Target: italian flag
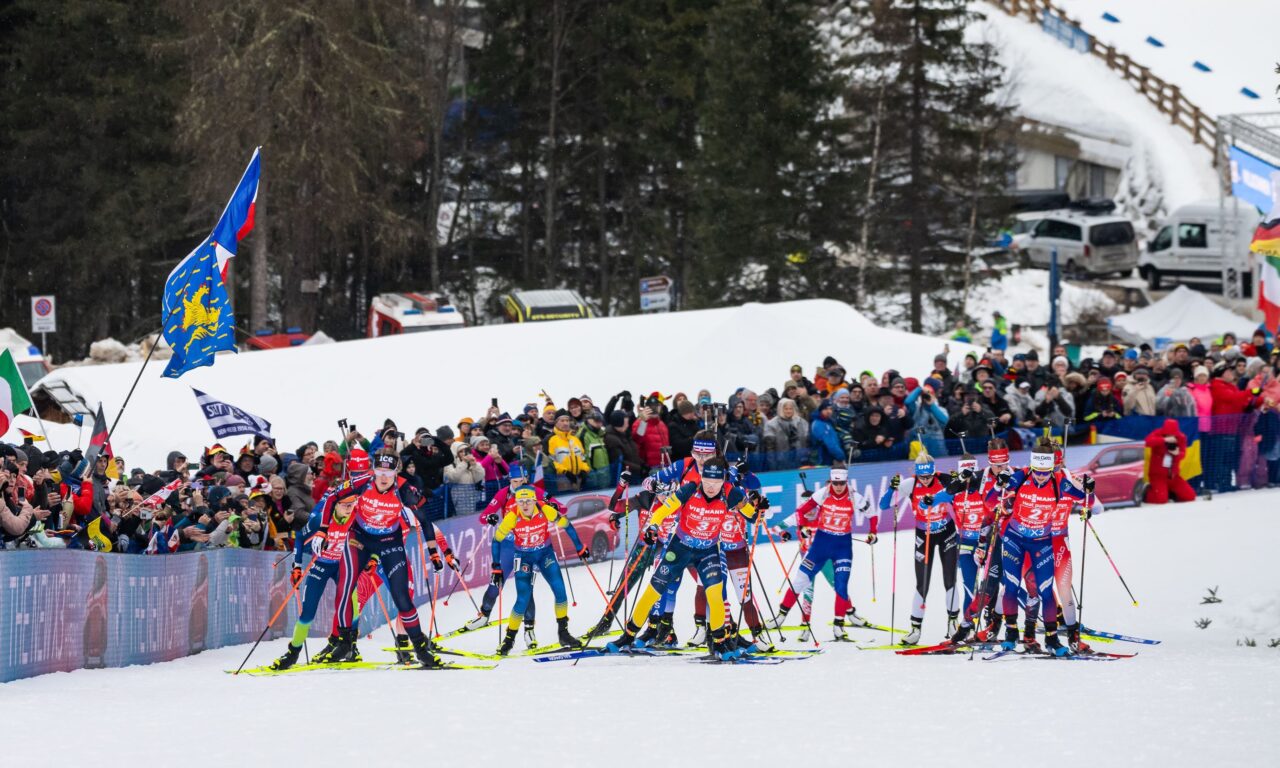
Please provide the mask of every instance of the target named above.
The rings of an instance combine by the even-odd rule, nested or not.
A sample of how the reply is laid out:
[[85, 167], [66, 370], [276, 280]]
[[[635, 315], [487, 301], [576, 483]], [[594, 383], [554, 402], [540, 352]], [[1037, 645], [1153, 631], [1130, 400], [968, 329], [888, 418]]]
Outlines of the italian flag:
[[1280, 173], [1273, 173], [1271, 181], [1273, 205], [1271, 212], [1258, 226], [1251, 243], [1251, 250], [1260, 256], [1259, 301], [1259, 307], [1264, 313], [1266, 327], [1274, 331], [1280, 328]]
[[18, 368], [10, 351], [6, 349], [0, 355], [0, 437], [12, 428], [15, 415], [31, 408], [32, 404]]

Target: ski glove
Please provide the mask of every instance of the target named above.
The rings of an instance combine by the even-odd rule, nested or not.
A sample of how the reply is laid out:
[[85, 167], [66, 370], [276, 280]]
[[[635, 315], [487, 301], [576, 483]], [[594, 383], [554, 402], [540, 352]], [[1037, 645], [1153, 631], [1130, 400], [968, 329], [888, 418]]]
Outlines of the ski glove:
[[931, 494], [926, 494], [921, 497], [921, 503], [922, 507], [932, 507], [934, 503], [934, 496]]
[[790, 541], [793, 537], [792, 533], [787, 530], [781, 531], [779, 536], [781, 541], [785, 542]]
[[619, 482], [623, 485], [629, 486], [633, 478], [633, 472], [628, 468], [622, 470], [619, 476]]
[[432, 551], [429, 556], [432, 565], [435, 571], [439, 572], [439, 571], [443, 570], [444, 564], [439, 552], [437, 551]]
[[608, 516], [608, 519], [611, 526], [615, 531], [619, 529], [621, 520], [626, 516], [626, 513], [615, 511]]
[[1001, 473], [996, 476], [995, 482], [996, 486], [1003, 488], [1007, 487], [1011, 479], [1010, 473]]
[[867, 545], [874, 545], [878, 539], [877, 535], [874, 533], [868, 533], [866, 540]]
[[1082, 487], [1086, 494], [1092, 494], [1095, 488], [1095, 481], [1093, 477], [1086, 474], [1082, 479]]
[[451, 549], [446, 549], [444, 553], [444, 560], [450, 568], [456, 572], [460, 572], [460, 570], [457, 559]]
[[494, 512], [487, 514], [484, 518], [484, 522], [489, 525], [497, 525], [500, 519], [498, 513]]
[[984, 563], [988, 554], [988, 548], [984, 545], [980, 545], [975, 549], [974, 556], [975, 562], [981, 567]]
[[895, 474], [890, 481], [890, 486], [893, 490], [897, 490], [900, 486], [901, 479], [900, 475]]
[[577, 553], [580, 559], [585, 562], [589, 562], [591, 558], [591, 553], [590, 548], [585, 545], [579, 549]]
[[504, 576], [503, 571], [500, 565], [494, 565], [491, 570], [491, 584], [495, 586], [501, 586], [504, 580]]
[[291, 571], [291, 586], [296, 587], [302, 580], [302, 569], [300, 566], [294, 565]]
[[310, 540], [310, 544], [313, 554], [318, 556], [323, 551], [325, 544], [325, 531], [317, 531]]
[[649, 545], [656, 543], [658, 536], [658, 528], [653, 525], [649, 525], [645, 529], [642, 535], [644, 542]]

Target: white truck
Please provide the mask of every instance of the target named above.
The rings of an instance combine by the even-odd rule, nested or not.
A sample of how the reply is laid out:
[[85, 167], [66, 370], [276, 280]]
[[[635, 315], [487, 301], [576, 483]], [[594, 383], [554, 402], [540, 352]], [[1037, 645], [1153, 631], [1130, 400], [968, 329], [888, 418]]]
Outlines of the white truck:
[[1180, 278], [1201, 281], [1220, 282], [1229, 256], [1233, 257], [1242, 269], [1246, 263], [1251, 239], [1261, 217], [1251, 206], [1234, 204], [1231, 200], [1221, 207], [1215, 199], [1182, 206], [1173, 212], [1149, 242], [1139, 261], [1139, 271], [1151, 290], [1159, 289], [1165, 281]]
[[434, 292], [423, 291], [419, 292], [386, 293], [375, 296], [370, 304], [367, 335], [371, 338], [398, 334], [451, 329], [465, 327], [465, 319], [444, 295]]

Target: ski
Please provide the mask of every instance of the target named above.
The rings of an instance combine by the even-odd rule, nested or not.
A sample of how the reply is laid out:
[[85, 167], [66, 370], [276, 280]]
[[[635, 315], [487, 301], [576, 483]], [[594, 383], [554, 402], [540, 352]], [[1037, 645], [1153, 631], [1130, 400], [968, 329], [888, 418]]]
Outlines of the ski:
[[889, 644], [869, 646], [856, 646], [861, 650], [873, 651], [890, 650], [896, 651], [918, 649], [927, 646], [917, 645], [905, 645], [898, 642], [893, 644]]
[[[505, 656], [494, 653], [485, 653], [460, 649], [448, 648], [439, 645], [433, 646], [433, 650], [440, 654], [476, 659], [494, 661], [509, 658], [518, 658], [529, 657], [571, 650], [557, 644], [553, 645], [511, 652]], [[383, 648], [384, 651], [396, 652], [396, 648]]]
[[[385, 662], [344, 662], [331, 664], [303, 664], [280, 670], [273, 670], [268, 667], [262, 667], [244, 670], [240, 673], [252, 676], [278, 676], [311, 671], [392, 670], [430, 671], [443, 670], [492, 670], [498, 665], [445, 664], [440, 667], [426, 668], [416, 664], [400, 664]], [[227, 674], [235, 674], [234, 670], [228, 670]]]
[[974, 650], [987, 651], [998, 645], [994, 643], [968, 642], [954, 643], [949, 640], [936, 645], [902, 649], [895, 652], [899, 655], [945, 655], [963, 653], [967, 653]]
[[[892, 632], [896, 634], [906, 634], [908, 630], [896, 629], [892, 629], [889, 627], [869, 622], [861, 625], [848, 624], [842, 625], [848, 629], [867, 629], [885, 632]], [[830, 626], [835, 626], [834, 620], [827, 623]], [[784, 629], [788, 629], [786, 626]]]
[[464, 626], [447, 633], [441, 635], [437, 635], [433, 640], [447, 640], [466, 633], [478, 631], [489, 628], [501, 622], [501, 619], [492, 619], [484, 625], [473, 630], [469, 629], [464, 625]]
[[1125, 635], [1091, 629], [1082, 625], [1081, 628], [1081, 633], [1086, 636], [1094, 638], [1108, 639], [1140, 644], [1153, 645], [1158, 645], [1162, 641], [1141, 638]]
[[993, 654], [981, 657], [983, 661], [992, 661], [1004, 658], [1015, 657], [1020, 656], [1019, 652], [1014, 649], [1002, 649]]
[[544, 655], [536, 655], [532, 657], [535, 662], [543, 663], [600, 657], [604, 656], [617, 658], [624, 657], [653, 657], [677, 654], [663, 654], [640, 649], [634, 649], [611, 653], [602, 648], [586, 648], [573, 651], [568, 651], [560, 653], [548, 653]]
[[687, 660], [692, 663], [732, 665], [746, 664], [767, 665], [774, 665], [781, 664], [787, 661], [796, 660], [795, 658], [765, 658], [739, 657], [727, 660], [714, 657], [702, 656]]

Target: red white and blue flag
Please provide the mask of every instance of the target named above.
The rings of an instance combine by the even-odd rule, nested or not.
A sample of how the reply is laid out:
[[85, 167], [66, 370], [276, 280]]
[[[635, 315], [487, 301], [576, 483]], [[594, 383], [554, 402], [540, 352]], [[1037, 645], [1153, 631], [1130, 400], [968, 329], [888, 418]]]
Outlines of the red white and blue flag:
[[174, 352], [164, 372], [165, 377], [176, 378], [195, 367], [212, 365], [216, 352], [235, 349], [234, 335], [235, 321], [225, 284], [227, 264], [237, 253], [238, 243], [252, 230], [260, 176], [260, 150], [256, 148], [251, 159], [215, 227], [205, 240], [174, 268], [166, 281], [162, 304], [163, 334]]

